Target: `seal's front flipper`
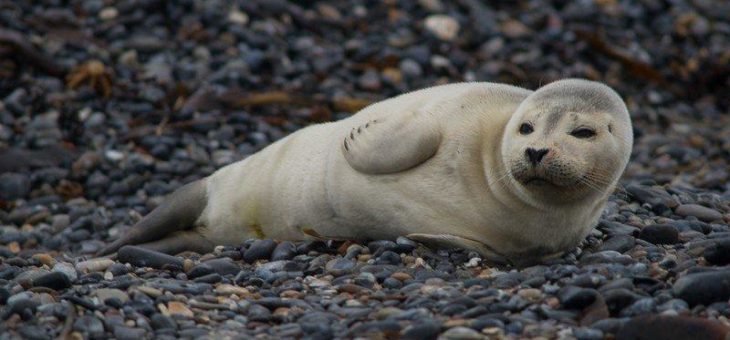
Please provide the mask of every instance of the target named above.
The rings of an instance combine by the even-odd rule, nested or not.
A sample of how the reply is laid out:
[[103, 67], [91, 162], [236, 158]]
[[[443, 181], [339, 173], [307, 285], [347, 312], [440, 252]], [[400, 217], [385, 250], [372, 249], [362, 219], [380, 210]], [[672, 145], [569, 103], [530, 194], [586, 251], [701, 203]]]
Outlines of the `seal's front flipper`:
[[424, 244], [433, 248], [456, 249], [463, 249], [472, 250], [477, 252], [491, 262], [494, 262], [500, 264], [507, 264], [510, 262], [505, 257], [499, 254], [485, 244], [477, 241], [449, 234], [427, 234], [416, 233], [406, 235], [406, 237], [413, 240]]
[[145, 243], [159, 240], [174, 232], [192, 228], [207, 204], [207, 199], [205, 178], [185, 185], [174, 192], [159, 206], [132, 227], [129, 232], [97, 253], [99, 256], [113, 253], [124, 245]]
[[352, 168], [360, 172], [373, 175], [395, 173], [412, 168], [424, 162], [433, 156], [438, 149], [442, 138], [439, 125], [432, 113], [420, 110], [405, 114], [395, 113], [385, 117], [371, 120], [362, 125], [352, 128], [342, 142], [341, 149], [347, 161]]

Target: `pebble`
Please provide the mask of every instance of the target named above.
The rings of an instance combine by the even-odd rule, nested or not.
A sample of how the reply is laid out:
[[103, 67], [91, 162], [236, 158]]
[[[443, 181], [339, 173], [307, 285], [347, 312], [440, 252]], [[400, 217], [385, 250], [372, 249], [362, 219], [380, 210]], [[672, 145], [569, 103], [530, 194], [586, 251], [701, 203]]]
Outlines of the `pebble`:
[[34, 287], [45, 287], [50, 288], [56, 290], [61, 290], [71, 286], [71, 281], [69, 277], [65, 274], [60, 272], [51, 272], [33, 279], [32, 283]]
[[356, 268], [357, 262], [349, 259], [341, 258], [337, 258], [339, 259], [334, 259], [327, 262], [325, 266], [325, 271], [330, 274], [336, 277], [341, 276], [347, 274], [351, 272]]
[[94, 290], [93, 295], [97, 297], [101, 303], [111, 298], [116, 299], [123, 303], [125, 303], [129, 300], [129, 296], [124, 292], [118, 289], [110, 288], [102, 288]]
[[[176, 301], [170, 301], [167, 306], [166, 310], [167, 314], [172, 315], [180, 315], [185, 317], [192, 318], [194, 314], [184, 303]], [[165, 314], [164, 310], [162, 314]]]
[[453, 327], [442, 333], [438, 338], [440, 340], [476, 340], [487, 339], [486, 335], [480, 333], [470, 328], [464, 327]]
[[459, 22], [447, 15], [443, 15], [435, 14], [427, 17], [424, 23], [425, 28], [432, 33], [439, 39], [447, 41], [451, 41], [455, 39], [459, 33], [460, 27]]
[[669, 340], [692, 339], [724, 339], [730, 332], [730, 328], [718, 322], [700, 318], [681, 316], [660, 316], [652, 315], [633, 318], [623, 325], [620, 330], [616, 335], [616, 339], [665, 339]]
[[108, 268], [115, 263], [113, 260], [105, 258], [97, 258], [77, 263], [75, 267], [78, 272], [85, 273], [105, 271]]
[[574, 287], [575, 286], [567, 286], [560, 290], [558, 297], [561, 303], [565, 308], [574, 309], [582, 309], [590, 305], [595, 301], [598, 294], [594, 289]]
[[730, 240], [719, 240], [704, 249], [703, 256], [706, 260], [708, 262], [715, 265], [725, 265], [730, 264]]
[[707, 305], [713, 302], [720, 301], [725, 301], [730, 299], [730, 271], [726, 270], [688, 274], [679, 278], [672, 287], [672, 291], [675, 296], [687, 302], [693, 306], [699, 304]]
[[685, 204], [678, 206], [675, 210], [676, 214], [686, 217], [689, 216], [693, 216], [697, 218], [702, 221], [709, 222], [717, 221], [722, 220], [723, 216], [722, 213], [719, 212], [710, 208], [695, 204]]
[[289, 260], [293, 258], [296, 254], [296, 248], [293, 243], [288, 241], [284, 241], [279, 243], [274, 249], [271, 256], [271, 260], [274, 261], [285, 260]]
[[251, 263], [257, 260], [266, 259], [270, 258], [277, 245], [273, 240], [265, 239], [267, 240], [257, 240], [247, 249], [243, 252], [242, 256], [245, 261]]
[[679, 235], [678, 231], [674, 226], [668, 225], [650, 225], [643, 228], [639, 234], [639, 238], [645, 240], [654, 244], [673, 244], [679, 242]]
[[30, 178], [24, 174], [7, 172], [0, 174], [0, 199], [5, 200], [13, 200], [26, 197], [29, 192], [30, 192], [31, 186]]
[[62, 273], [67, 276], [70, 282], [74, 282], [77, 280], [78, 276], [76, 269], [70, 264], [69, 263], [59, 262], [54, 265], [52, 271]]

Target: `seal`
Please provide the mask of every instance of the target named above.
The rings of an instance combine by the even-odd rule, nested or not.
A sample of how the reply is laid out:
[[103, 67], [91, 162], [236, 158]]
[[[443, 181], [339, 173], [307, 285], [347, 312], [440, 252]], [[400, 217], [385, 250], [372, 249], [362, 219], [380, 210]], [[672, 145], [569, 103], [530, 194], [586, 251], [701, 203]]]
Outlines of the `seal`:
[[607, 200], [629, 160], [633, 141], [630, 117], [622, 98], [611, 88], [601, 83], [577, 79], [564, 79], [546, 85], [535, 91], [496, 83], [474, 82], [437, 86], [408, 93], [370, 105], [347, 119], [303, 128], [243, 160], [220, 169], [210, 176], [182, 187], [130, 229], [128, 233], [99, 252], [106, 255], [130, 243], [173, 254], [184, 250], [209, 251], [216, 245], [237, 245], [251, 238], [298, 240], [310, 238], [354, 240], [391, 239], [404, 235], [430, 246], [473, 249], [493, 262], [528, 263], [560, 254], [576, 246], [596, 224]]

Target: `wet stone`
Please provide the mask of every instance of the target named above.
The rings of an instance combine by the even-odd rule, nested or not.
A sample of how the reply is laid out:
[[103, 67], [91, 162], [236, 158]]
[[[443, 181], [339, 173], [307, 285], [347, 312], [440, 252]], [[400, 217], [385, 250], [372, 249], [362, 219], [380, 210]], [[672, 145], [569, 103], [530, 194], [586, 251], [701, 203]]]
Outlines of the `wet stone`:
[[695, 204], [685, 204], [678, 206], [675, 210], [676, 214], [685, 217], [689, 216], [693, 216], [702, 221], [709, 222], [721, 220], [723, 216], [720, 212], [707, 207]]
[[45, 287], [50, 288], [56, 290], [61, 290], [67, 288], [71, 286], [71, 281], [67, 275], [63, 273], [59, 272], [52, 272], [47, 274], [43, 275], [32, 280], [33, 286], [38, 287]]
[[654, 244], [673, 244], [679, 242], [679, 235], [678, 231], [674, 226], [662, 224], [656, 225], [650, 225], [643, 228], [639, 234], [639, 238]]
[[73, 329], [83, 334], [87, 334], [89, 337], [96, 338], [103, 336], [104, 332], [104, 325], [102, 321], [95, 317], [90, 315], [83, 315], [74, 321]]
[[699, 304], [706, 305], [718, 301], [725, 301], [730, 299], [730, 271], [726, 270], [721, 271], [700, 273], [688, 274], [681, 277], [676, 281], [672, 288], [673, 294], [679, 298], [687, 302], [692, 306]]
[[289, 260], [293, 258], [296, 254], [296, 247], [293, 243], [288, 241], [285, 241], [278, 244], [273, 251], [271, 257], [271, 261], [285, 260]]
[[620, 330], [616, 335], [616, 339], [724, 339], [730, 332], [730, 328], [716, 321], [699, 318], [682, 316], [662, 316], [652, 315], [633, 318], [622, 326]]
[[243, 252], [242, 256], [245, 261], [251, 263], [257, 260], [269, 259], [277, 245], [273, 240], [265, 239], [267, 240], [258, 240], [254, 241], [252, 245], [247, 249]]
[[356, 267], [357, 263], [352, 260], [343, 258], [339, 258], [328, 261], [325, 267], [326, 272], [335, 276], [340, 276], [349, 273]]
[[572, 309], [582, 309], [592, 304], [595, 300], [598, 294], [595, 290], [587, 288], [582, 288], [571, 286], [564, 287], [559, 293], [558, 297], [561, 303], [565, 308]]
[[609, 238], [602, 244], [601, 249], [603, 251], [609, 250], [611, 251], [615, 251], [620, 253], [624, 253], [634, 248], [636, 242], [634, 237], [629, 235], [616, 235]]
[[719, 240], [712, 244], [705, 249], [703, 253], [704, 258], [710, 263], [716, 265], [723, 265], [730, 264], [730, 240]]

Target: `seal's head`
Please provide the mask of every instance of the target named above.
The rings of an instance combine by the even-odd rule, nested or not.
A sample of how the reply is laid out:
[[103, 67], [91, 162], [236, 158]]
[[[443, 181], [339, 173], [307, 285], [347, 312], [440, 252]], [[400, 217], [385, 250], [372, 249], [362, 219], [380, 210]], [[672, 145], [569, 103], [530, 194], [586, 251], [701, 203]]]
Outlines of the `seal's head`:
[[585, 199], [590, 195], [604, 196], [615, 185], [628, 162], [633, 141], [630, 117], [623, 101], [618, 94], [609, 87], [601, 83], [576, 79], [567, 79], [554, 82], [540, 88], [525, 99], [507, 124], [501, 147], [502, 158], [510, 179], [520, 197], [535, 204], [559, 204]]

